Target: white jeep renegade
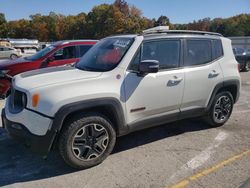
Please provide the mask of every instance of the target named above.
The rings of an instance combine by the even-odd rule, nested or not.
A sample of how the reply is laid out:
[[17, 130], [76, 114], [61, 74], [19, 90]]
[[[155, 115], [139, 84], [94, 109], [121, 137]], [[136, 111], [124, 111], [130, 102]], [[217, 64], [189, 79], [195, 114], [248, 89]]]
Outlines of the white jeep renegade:
[[72, 167], [81, 169], [99, 164], [111, 153], [116, 141], [116, 137], [129, 133], [133, 131], [163, 124], [172, 121], [193, 117], [203, 117], [212, 126], [219, 126], [224, 124], [229, 118], [232, 112], [234, 103], [238, 100], [240, 87], [240, 76], [238, 70], [238, 64], [235, 59], [230, 40], [216, 33], [189, 31], [176, 31], [157, 29], [151, 29], [140, 35], [130, 35], [114, 36], [103, 39], [90, 49], [74, 67], [67, 66], [37, 70], [20, 74], [13, 79], [13, 86], [11, 94], [7, 99], [5, 108], [2, 113], [3, 125], [12, 136], [20, 138], [33, 150], [45, 155], [57, 145], [62, 158]]

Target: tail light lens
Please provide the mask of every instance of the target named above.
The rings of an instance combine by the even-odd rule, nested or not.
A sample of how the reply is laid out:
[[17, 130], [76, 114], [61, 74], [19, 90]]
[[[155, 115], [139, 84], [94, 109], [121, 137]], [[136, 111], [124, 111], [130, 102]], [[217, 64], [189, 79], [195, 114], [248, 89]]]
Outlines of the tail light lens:
[[238, 63], [238, 70], [240, 73], [240, 63]]

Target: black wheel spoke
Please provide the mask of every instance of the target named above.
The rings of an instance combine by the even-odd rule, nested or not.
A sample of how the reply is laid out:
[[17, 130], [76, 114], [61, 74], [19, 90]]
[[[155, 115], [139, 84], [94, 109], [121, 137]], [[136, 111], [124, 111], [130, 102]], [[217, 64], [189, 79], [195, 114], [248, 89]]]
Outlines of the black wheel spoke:
[[74, 141], [73, 145], [74, 147], [78, 146], [82, 146], [86, 144], [86, 139], [79, 137], [80, 138], [75, 138]]
[[225, 121], [230, 115], [232, 108], [232, 102], [229, 97], [225, 96], [221, 96], [217, 101], [215, 104], [214, 109], [214, 117], [216, 121], [221, 122]]
[[90, 148], [85, 151], [87, 152], [85, 152], [83, 157], [88, 160], [91, 159], [98, 157], [99, 154], [95, 152], [96, 151], [91, 148]]
[[88, 124], [90, 125], [86, 125], [78, 131], [75, 135], [73, 140], [72, 147], [74, 153], [76, 157], [82, 160], [91, 160], [98, 157], [103, 154], [107, 147], [109, 142], [109, 137], [107, 131], [102, 125], [98, 124]]
[[85, 151], [89, 149], [90, 148], [85, 145], [75, 145], [74, 147], [73, 145], [73, 150], [74, 154], [78, 156], [79, 157], [81, 157]]
[[103, 135], [95, 139], [98, 141], [96, 142], [95, 146], [102, 150], [105, 150], [106, 146], [107, 148], [108, 136], [107, 135]]
[[91, 135], [92, 137], [94, 133], [93, 126], [87, 126], [86, 129], [86, 135], [90, 137]]

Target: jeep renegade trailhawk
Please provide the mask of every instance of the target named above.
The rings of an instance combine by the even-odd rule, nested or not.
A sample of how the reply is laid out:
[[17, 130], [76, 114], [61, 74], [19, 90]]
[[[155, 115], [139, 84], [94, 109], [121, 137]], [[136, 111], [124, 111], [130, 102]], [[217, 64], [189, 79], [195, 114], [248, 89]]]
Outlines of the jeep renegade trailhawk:
[[62, 158], [72, 167], [80, 169], [89, 167], [99, 164], [111, 153], [116, 141], [116, 137], [144, 128], [160, 125], [172, 121], [193, 117], [202, 117], [212, 126], [221, 126], [230, 118], [234, 103], [238, 100], [240, 87], [240, 76], [238, 70], [238, 64], [235, 59], [230, 40], [216, 33], [192, 31], [175, 31], [156, 28], [145, 31], [142, 35], [126, 35], [109, 37], [100, 41], [86, 53], [74, 67], [68, 66], [43, 69], [19, 74], [14, 78], [11, 94], [7, 99], [5, 108], [2, 113], [3, 125], [12, 136], [21, 138], [33, 150], [45, 155], [57, 145]]

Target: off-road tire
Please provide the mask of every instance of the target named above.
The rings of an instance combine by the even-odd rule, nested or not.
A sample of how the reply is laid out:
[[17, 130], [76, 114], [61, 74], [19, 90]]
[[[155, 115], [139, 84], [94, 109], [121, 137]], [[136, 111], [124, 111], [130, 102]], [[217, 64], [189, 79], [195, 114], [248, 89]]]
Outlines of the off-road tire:
[[[208, 124], [212, 127], [218, 127], [223, 125], [227, 122], [230, 117], [233, 110], [234, 101], [233, 97], [231, 93], [227, 91], [223, 91], [223, 92], [218, 93], [213, 100], [212, 104], [209, 110], [208, 115], [203, 118], [207, 124]], [[222, 107], [219, 107], [219, 100], [228, 100], [228, 104], [224, 106], [222, 105], [221, 103]], [[221, 117], [224, 115], [224, 118], [221, 118], [221, 120], [218, 120], [220, 119], [218, 114], [217, 111], [221, 111], [222, 114]], [[218, 118], [216, 117], [218, 116]], [[223, 108], [224, 107], [224, 110]], [[217, 113], [217, 116], [216, 115]]]
[[[74, 117], [64, 125], [61, 135], [60, 135], [58, 144], [60, 153], [65, 162], [72, 167], [78, 169], [84, 169], [89, 168], [95, 166], [99, 164], [108, 157], [108, 156], [112, 151], [114, 147], [116, 140], [116, 133], [114, 128], [108, 118], [100, 114], [96, 113], [89, 113], [85, 115], [78, 115]], [[79, 158], [81, 157], [76, 156], [74, 149], [73, 144], [75, 141], [76, 135], [82, 128], [84, 131], [84, 135], [85, 133], [86, 127], [90, 126], [92, 124], [96, 124], [100, 125], [104, 128], [106, 132], [105, 132], [108, 136], [108, 143], [105, 150], [101, 155], [93, 159], [83, 160]]]

